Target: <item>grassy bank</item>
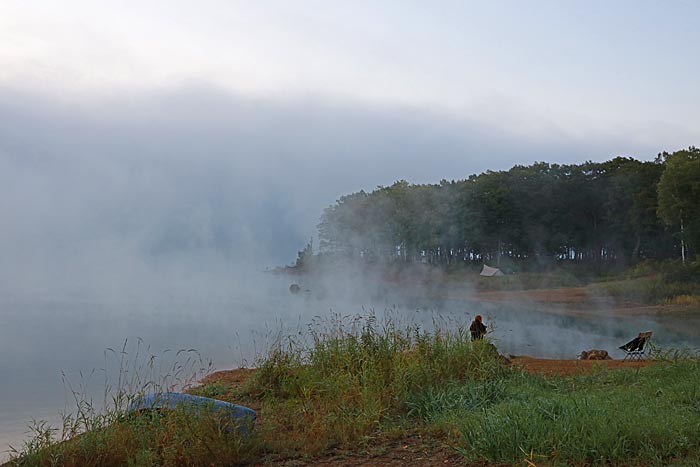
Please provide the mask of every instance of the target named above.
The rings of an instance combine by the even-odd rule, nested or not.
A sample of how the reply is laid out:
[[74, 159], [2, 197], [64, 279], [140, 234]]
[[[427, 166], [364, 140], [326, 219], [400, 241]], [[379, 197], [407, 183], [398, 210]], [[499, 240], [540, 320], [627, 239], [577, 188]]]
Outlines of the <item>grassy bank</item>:
[[527, 466], [526, 459], [538, 466], [581, 465], [699, 465], [700, 448], [700, 361], [684, 356], [648, 368], [610, 371], [601, 368], [588, 374], [568, 377], [545, 377], [526, 373], [514, 365], [506, 365], [489, 342], [470, 343], [463, 324], [429, 333], [413, 326], [399, 326], [395, 320], [378, 320], [372, 315], [358, 318], [321, 321], [310, 327], [307, 334], [281, 337], [242, 384], [217, 379], [193, 391], [199, 394], [248, 405], [257, 410], [260, 418], [252, 436], [246, 438], [223, 429], [216, 418], [180, 410], [153, 416], [129, 416], [119, 409], [99, 415], [92, 412], [68, 441], [53, 440], [51, 431], [42, 429], [17, 457], [15, 465], [108, 466], [237, 465], [295, 459], [316, 459], [339, 453], [363, 452], [409, 435], [430, 446], [449, 446], [469, 462], [494, 462]]
[[524, 453], [534, 452], [538, 465], [607, 465], [697, 465], [700, 451], [700, 389], [697, 376], [698, 362], [677, 362], [673, 364], [633, 371], [601, 371], [589, 376], [544, 379], [538, 376], [514, 375], [486, 388], [487, 396], [474, 400], [470, 396], [478, 387], [454, 387], [426, 399], [425, 418], [446, 431], [456, 433], [458, 449], [469, 459], [483, 458], [493, 461], [515, 461], [522, 458]]
[[540, 289], [581, 288], [593, 304], [601, 298], [608, 299], [617, 306], [642, 305], [675, 305], [695, 307], [700, 306], [700, 260], [689, 261], [684, 264], [679, 260], [667, 260], [663, 261], [646, 261], [626, 269], [598, 273], [581, 265], [577, 268], [561, 266], [554, 268], [547, 272], [520, 271], [501, 277], [480, 277], [475, 270], [469, 273], [454, 271], [447, 276], [453, 283], [468, 282], [477, 292], [507, 292]]
[[[497, 277], [480, 277], [480, 266], [472, 265], [467, 267], [459, 264], [443, 267], [427, 265], [393, 266], [382, 269], [377, 267], [368, 270], [381, 281], [405, 289], [417, 288], [425, 296], [441, 297], [456, 293], [470, 294], [561, 289], [579, 289], [585, 292], [593, 306], [602, 298], [621, 307], [632, 305], [675, 305], [700, 306], [700, 260], [688, 260], [685, 264], [680, 260], [648, 260], [629, 267], [609, 267], [604, 263], [568, 264], [562, 261], [544, 268], [522, 268], [512, 263], [503, 267], [506, 275]], [[313, 272], [308, 278], [313, 283]]]
[[588, 285], [590, 293], [643, 304], [664, 304], [696, 306], [700, 305], [700, 260], [685, 263], [668, 260], [641, 263], [623, 274]]

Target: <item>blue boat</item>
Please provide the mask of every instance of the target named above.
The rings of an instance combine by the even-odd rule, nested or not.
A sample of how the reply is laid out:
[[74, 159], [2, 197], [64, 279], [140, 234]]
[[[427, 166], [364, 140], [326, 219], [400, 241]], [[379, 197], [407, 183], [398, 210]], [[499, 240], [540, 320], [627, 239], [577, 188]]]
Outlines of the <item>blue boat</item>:
[[220, 400], [205, 397], [173, 392], [146, 394], [138, 397], [130, 403], [127, 412], [132, 413], [159, 411], [170, 409], [182, 408], [186, 410], [192, 410], [196, 415], [210, 413], [219, 417], [226, 431], [231, 431], [235, 430], [242, 435], [247, 435], [252, 427], [257, 415], [255, 411], [247, 407]]

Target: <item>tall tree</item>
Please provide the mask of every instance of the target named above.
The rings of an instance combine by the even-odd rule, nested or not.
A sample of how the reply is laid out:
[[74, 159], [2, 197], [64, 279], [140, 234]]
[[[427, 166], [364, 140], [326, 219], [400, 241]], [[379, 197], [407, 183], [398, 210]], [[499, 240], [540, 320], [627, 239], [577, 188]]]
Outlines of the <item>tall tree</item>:
[[664, 221], [680, 232], [681, 252], [685, 255], [687, 243], [695, 251], [700, 251], [700, 184], [700, 151], [691, 148], [672, 154], [663, 153], [655, 162], [642, 162], [626, 157], [618, 157], [606, 162], [590, 162], [574, 165], [558, 165], [541, 162], [528, 166], [516, 166], [509, 170], [472, 175], [466, 180], [417, 185], [401, 180], [387, 187], [379, 187], [371, 193], [360, 192], [342, 197], [332, 206], [325, 209], [319, 225], [320, 251], [381, 262], [418, 261], [446, 265], [458, 261], [490, 261], [503, 256], [525, 263], [549, 263], [552, 259], [593, 262], [600, 268], [605, 264], [624, 263], [650, 257], [669, 257], [676, 247]]
[[688, 149], [675, 152], [671, 154], [664, 153], [659, 156], [664, 160], [666, 167], [658, 184], [659, 215], [666, 223], [679, 229], [681, 255], [685, 262], [687, 247], [697, 249], [700, 245], [700, 150], [694, 147]]

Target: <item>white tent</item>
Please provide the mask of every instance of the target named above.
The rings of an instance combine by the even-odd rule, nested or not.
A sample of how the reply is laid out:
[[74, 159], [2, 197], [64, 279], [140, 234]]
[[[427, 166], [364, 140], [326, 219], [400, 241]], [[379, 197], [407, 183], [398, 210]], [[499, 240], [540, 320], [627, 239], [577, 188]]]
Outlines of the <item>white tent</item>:
[[491, 277], [500, 276], [504, 276], [504, 274], [500, 269], [487, 266], [485, 263], [482, 270], [480, 274], [482, 276], [487, 276]]

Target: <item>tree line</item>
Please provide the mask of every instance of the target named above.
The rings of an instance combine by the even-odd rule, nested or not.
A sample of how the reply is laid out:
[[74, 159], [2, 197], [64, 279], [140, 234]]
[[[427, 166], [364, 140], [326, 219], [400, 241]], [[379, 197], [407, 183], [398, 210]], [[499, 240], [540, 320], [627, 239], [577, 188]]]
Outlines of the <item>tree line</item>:
[[441, 265], [469, 262], [499, 262], [503, 257], [515, 261], [541, 263], [557, 261], [630, 263], [649, 258], [687, 257], [700, 251], [700, 150], [691, 147], [671, 154], [664, 152], [652, 162], [642, 162], [629, 157], [617, 157], [606, 162], [563, 165], [540, 162], [527, 166], [517, 165], [507, 171], [489, 171], [457, 181], [442, 180], [439, 184], [411, 184], [403, 180], [369, 193], [362, 191], [344, 196], [323, 211], [318, 227], [321, 253], [357, 258], [369, 262], [420, 262]]

